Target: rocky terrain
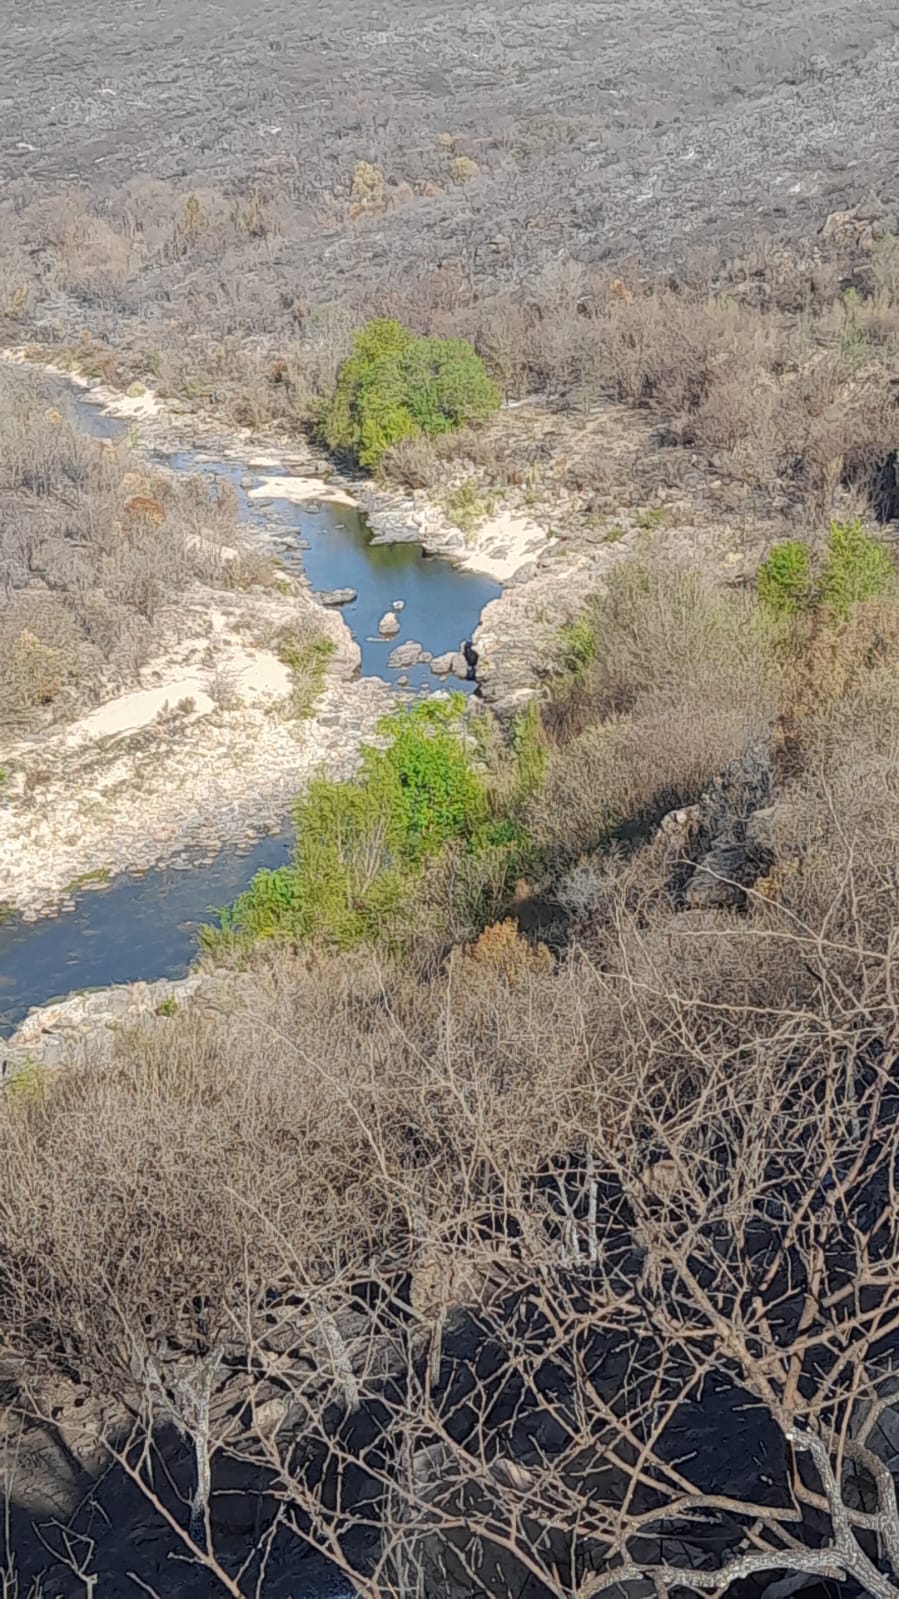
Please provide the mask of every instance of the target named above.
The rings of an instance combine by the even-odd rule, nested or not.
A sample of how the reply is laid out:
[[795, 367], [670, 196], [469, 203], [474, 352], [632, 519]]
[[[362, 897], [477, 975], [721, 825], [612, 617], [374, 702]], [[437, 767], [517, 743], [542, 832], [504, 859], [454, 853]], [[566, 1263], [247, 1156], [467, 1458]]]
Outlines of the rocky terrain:
[[[898, 49], [894, 9], [882, 0], [800, 0], [665, 7], [657, 0], [495, 1], [449, 9], [431, 0], [374, 12], [357, 0], [342, 7], [339, 21], [312, 4], [268, 0], [249, 17], [244, 1], [105, 5], [95, 0], [73, 12], [41, 0], [15, 16], [0, 45], [3, 117], [0, 148], [4, 186], [10, 197], [87, 181], [100, 188], [145, 178], [219, 185], [249, 176], [294, 196], [306, 210], [289, 248], [297, 288], [317, 298], [454, 263], [508, 279], [567, 250], [592, 259], [636, 253], [666, 265], [694, 245], [738, 238], [757, 226], [777, 234], [801, 226], [872, 184], [895, 185], [899, 164], [893, 99]], [[392, 204], [358, 223], [340, 208], [359, 160], [383, 171]], [[456, 144], [449, 154], [437, 144], [441, 134]], [[475, 167], [451, 168], [459, 153]]]

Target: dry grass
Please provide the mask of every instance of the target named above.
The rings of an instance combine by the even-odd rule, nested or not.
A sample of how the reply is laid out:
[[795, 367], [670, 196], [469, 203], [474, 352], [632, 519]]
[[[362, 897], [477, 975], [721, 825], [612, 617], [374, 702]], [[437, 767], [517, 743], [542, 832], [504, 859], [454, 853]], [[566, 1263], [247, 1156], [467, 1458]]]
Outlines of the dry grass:
[[594, 658], [559, 688], [543, 714], [552, 743], [546, 784], [533, 801], [530, 821], [537, 837], [548, 850], [573, 857], [596, 846], [623, 821], [691, 800], [722, 769], [765, 738], [777, 701], [775, 684], [749, 597], [722, 589], [691, 568], [631, 561], [612, 573], [607, 596], [594, 602], [587, 626]]

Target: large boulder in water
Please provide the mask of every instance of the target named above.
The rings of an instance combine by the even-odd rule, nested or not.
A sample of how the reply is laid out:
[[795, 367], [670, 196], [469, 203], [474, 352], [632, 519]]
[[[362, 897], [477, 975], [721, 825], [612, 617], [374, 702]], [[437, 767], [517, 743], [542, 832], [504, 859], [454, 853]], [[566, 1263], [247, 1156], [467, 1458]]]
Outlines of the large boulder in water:
[[469, 667], [464, 654], [460, 651], [453, 651], [434, 658], [431, 663], [431, 669], [434, 674], [441, 677], [452, 675], [463, 681], [469, 680]]
[[430, 652], [426, 651], [418, 641], [410, 640], [399, 645], [394, 648], [388, 658], [387, 664], [388, 668], [404, 668], [430, 662], [432, 658]]

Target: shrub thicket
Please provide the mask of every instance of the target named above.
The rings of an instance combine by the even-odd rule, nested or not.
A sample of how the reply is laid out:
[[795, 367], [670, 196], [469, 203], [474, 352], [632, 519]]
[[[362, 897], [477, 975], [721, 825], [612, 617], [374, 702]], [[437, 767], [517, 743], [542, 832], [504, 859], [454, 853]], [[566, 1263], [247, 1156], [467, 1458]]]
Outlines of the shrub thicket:
[[888, 595], [895, 588], [896, 572], [891, 553], [879, 540], [864, 531], [860, 518], [847, 523], [832, 522], [830, 530], [826, 558], [821, 580], [820, 595], [822, 603], [841, 616], [846, 616], [854, 605]]
[[275, 571], [271, 558], [244, 545], [234, 490], [200, 477], [176, 478], [145, 467], [121, 442], [111, 449], [92, 439], [58, 410], [59, 388], [29, 370], [10, 367], [0, 373], [0, 573], [5, 587], [0, 612], [0, 728], [37, 726], [72, 714], [133, 681], [143, 664], [160, 649], [160, 614], [197, 584], [223, 589], [274, 583]]
[[398, 321], [380, 318], [369, 323], [354, 337], [352, 354], [340, 367], [336, 390], [322, 417], [322, 436], [331, 449], [350, 451], [363, 467], [376, 467], [388, 449], [418, 435], [435, 436], [492, 413], [499, 407], [500, 394], [473, 348], [463, 339], [417, 338]]
[[361, 941], [381, 939], [389, 945], [402, 943], [413, 930], [413, 904], [422, 889], [426, 868], [451, 844], [472, 857], [506, 855], [511, 872], [516, 836], [515, 824], [494, 820], [487, 783], [474, 768], [461, 732], [461, 695], [449, 701], [427, 701], [384, 721], [379, 729], [384, 745], [364, 748], [359, 776], [349, 783], [318, 777], [299, 800], [294, 811], [298, 840], [293, 863], [273, 871], [261, 871], [231, 909], [222, 913], [220, 930], [207, 935], [207, 945], [249, 944], [265, 938], [311, 939], [346, 948]]

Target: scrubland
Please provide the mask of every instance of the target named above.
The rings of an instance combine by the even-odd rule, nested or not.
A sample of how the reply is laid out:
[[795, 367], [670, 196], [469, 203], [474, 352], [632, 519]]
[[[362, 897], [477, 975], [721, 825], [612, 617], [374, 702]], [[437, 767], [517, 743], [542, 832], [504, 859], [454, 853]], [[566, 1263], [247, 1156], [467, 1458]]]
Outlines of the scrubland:
[[[897, 1596], [896, 909], [899, 604], [892, 544], [899, 507], [899, 243], [891, 182], [893, 37], [879, 7], [796, 11], [754, 6], [703, 31], [670, 25], [618, 118], [613, 64], [647, 10], [492, 8], [475, 18], [424, 5], [375, 29], [349, 11], [341, 38], [324, 40], [299, 7], [280, 40], [218, 29], [203, 68], [267, 83], [250, 116], [217, 123], [201, 77], [151, 159], [123, 153], [122, 130], [143, 103], [177, 103], [179, 78], [144, 90], [111, 36], [109, 83], [88, 82], [71, 162], [110, 161], [79, 188], [38, 107], [21, 115], [37, 173], [5, 194], [0, 314], [6, 344], [124, 389], [134, 382], [275, 441], [305, 435], [362, 458], [341, 397], [354, 336], [375, 317], [476, 351], [478, 400], [463, 427], [425, 429], [400, 395], [404, 434], [369, 457], [383, 483], [447, 499], [464, 517], [511, 489], [566, 543], [622, 542], [622, 507], [642, 536], [554, 638], [531, 704], [501, 726], [484, 706], [429, 705], [384, 724], [351, 783], [318, 779], [298, 802], [295, 858], [230, 906], [202, 956], [222, 974], [217, 1003], [189, 1005], [120, 1040], [111, 1065], [21, 1073], [0, 1106], [0, 1303], [9, 1560], [48, 1591], [286, 1596], [338, 1572], [366, 1599], [590, 1599], [603, 1591], [759, 1595], [779, 1580]], [[126, 455], [79, 442], [34, 386], [3, 414], [4, 715], [23, 727], [92, 699], [145, 660], [165, 600], [136, 527], [150, 512], [178, 580], [217, 578], [233, 512], [201, 491], [135, 479]], [[664, 548], [665, 493], [692, 507], [698, 528], [737, 523], [754, 534], [753, 559], [723, 583], [718, 563]], [[201, 6], [175, 41], [156, 39], [159, 68], [213, 27]], [[474, 29], [510, 57], [484, 82]], [[396, 367], [365, 390], [380, 428]], [[69, 68], [83, 45], [63, 18], [54, 37]], [[400, 75], [404, 107], [382, 115], [386, 72]], [[345, 104], [333, 95], [334, 69], [350, 60]]]

